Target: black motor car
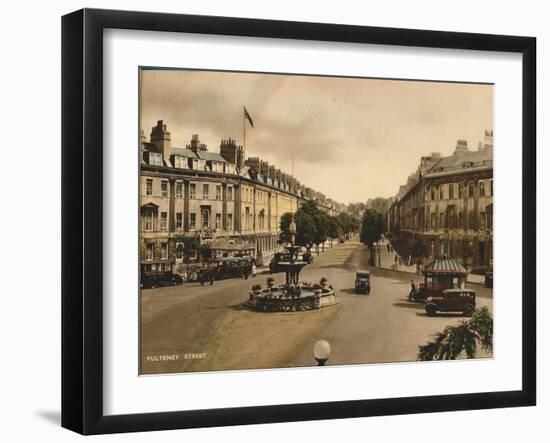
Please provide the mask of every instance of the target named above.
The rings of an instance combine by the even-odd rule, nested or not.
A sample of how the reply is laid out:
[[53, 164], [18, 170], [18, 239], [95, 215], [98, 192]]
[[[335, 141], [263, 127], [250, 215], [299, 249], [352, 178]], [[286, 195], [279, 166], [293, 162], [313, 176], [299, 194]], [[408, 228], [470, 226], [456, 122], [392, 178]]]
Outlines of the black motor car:
[[425, 307], [426, 313], [430, 316], [434, 316], [439, 312], [460, 312], [465, 316], [471, 316], [476, 308], [476, 295], [475, 291], [468, 289], [449, 289], [441, 291], [443, 293], [427, 297], [425, 303]]
[[178, 274], [171, 271], [145, 271], [141, 273], [141, 286], [144, 288], [153, 288], [162, 286], [181, 285], [183, 282], [183, 278]]
[[370, 286], [370, 271], [356, 271], [355, 286], [355, 293], [366, 294], [370, 294], [371, 287]]
[[313, 261], [313, 256], [311, 253], [307, 252], [304, 252], [302, 256], [303, 261], [304, 261], [309, 264], [311, 264]]

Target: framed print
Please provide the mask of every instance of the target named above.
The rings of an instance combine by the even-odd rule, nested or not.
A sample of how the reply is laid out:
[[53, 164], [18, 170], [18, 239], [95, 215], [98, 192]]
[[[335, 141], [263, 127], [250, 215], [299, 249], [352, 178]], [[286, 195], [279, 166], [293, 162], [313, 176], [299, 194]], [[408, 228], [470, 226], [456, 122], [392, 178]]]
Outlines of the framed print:
[[62, 17], [63, 182], [62, 426], [84, 434], [92, 434], [522, 406], [536, 404], [535, 269], [536, 245], [535, 70], [535, 38], [231, 18], [85, 9]]

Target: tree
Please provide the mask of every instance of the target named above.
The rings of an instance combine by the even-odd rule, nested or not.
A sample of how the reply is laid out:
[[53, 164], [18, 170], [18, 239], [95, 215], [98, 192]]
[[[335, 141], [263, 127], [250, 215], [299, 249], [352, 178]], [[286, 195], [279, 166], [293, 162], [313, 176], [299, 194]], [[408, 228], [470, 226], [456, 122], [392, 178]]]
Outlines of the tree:
[[280, 228], [279, 243], [283, 244], [286, 243], [290, 243], [291, 241], [290, 224], [292, 220], [293, 214], [291, 213], [285, 213], [281, 216], [280, 223]]
[[420, 361], [443, 360], [455, 360], [458, 356], [464, 352], [467, 358], [475, 358], [479, 344], [483, 350], [492, 352], [493, 348], [493, 319], [487, 307], [476, 310], [469, 321], [461, 321], [457, 326], [448, 326], [441, 332], [434, 335], [434, 341], [428, 343], [419, 347], [417, 359]]
[[355, 203], [351, 203], [347, 205], [347, 210], [350, 215], [354, 217], [361, 218], [362, 214], [363, 214], [366, 207], [365, 203], [359, 202]]
[[319, 253], [319, 244], [323, 244], [323, 253], [324, 251], [324, 244], [327, 239], [329, 226], [329, 218], [328, 214], [323, 211], [319, 210], [313, 217], [316, 226], [315, 239], [315, 243], [317, 246], [317, 253]]
[[420, 258], [428, 257], [429, 256], [429, 252], [428, 247], [425, 241], [419, 236], [418, 236], [414, 238], [410, 253], [413, 256]]
[[332, 246], [332, 240], [335, 238], [339, 238], [343, 235], [343, 231], [341, 227], [338, 223], [336, 217], [329, 217], [328, 224], [327, 234], [331, 241], [331, 248]]
[[380, 214], [384, 214], [387, 212], [390, 205], [391, 200], [390, 198], [376, 197], [377, 198], [372, 198], [367, 200], [366, 207], [372, 209], [373, 209], [380, 213]]
[[310, 250], [312, 245], [315, 244], [316, 236], [316, 225], [313, 216], [306, 212], [302, 210], [298, 210], [295, 217], [296, 221], [296, 239], [295, 241], [298, 246], [303, 246]]
[[336, 220], [341, 228], [344, 235], [350, 233], [351, 231], [351, 219], [349, 215], [345, 213], [340, 213], [336, 216]]
[[384, 231], [384, 218], [380, 213], [373, 209], [366, 209], [363, 216], [361, 227], [360, 240], [363, 244], [367, 245], [371, 253], [369, 260], [369, 265], [374, 266], [374, 257], [373, 244], [379, 241]]

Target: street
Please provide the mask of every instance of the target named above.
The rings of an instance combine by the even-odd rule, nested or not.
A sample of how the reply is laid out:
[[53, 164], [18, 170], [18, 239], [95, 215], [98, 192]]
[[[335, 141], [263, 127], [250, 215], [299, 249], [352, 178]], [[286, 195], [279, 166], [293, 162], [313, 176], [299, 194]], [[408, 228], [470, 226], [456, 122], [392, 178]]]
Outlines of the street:
[[[367, 267], [370, 251], [355, 239], [342, 244], [337, 244], [314, 258], [314, 263], [305, 267], [300, 276], [302, 281], [318, 282], [324, 276], [335, 289], [339, 304], [315, 311], [288, 313], [263, 313], [251, 311], [242, 306], [252, 285], [258, 283], [264, 287], [269, 274], [260, 274], [256, 278], [223, 280], [202, 287], [199, 283], [185, 283], [180, 286], [141, 290], [141, 374], [179, 372], [308, 366], [316, 365], [312, 352], [313, 344], [320, 339], [327, 339], [333, 348], [327, 365], [406, 361], [415, 361], [418, 345], [425, 344], [433, 334], [464, 319], [461, 315], [450, 314], [427, 317], [422, 304], [409, 302], [407, 298], [411, 280], [421, 281], [422, 277], [410, 273]], [[355, 272], [361, 269], [371, 269], [371, 295], [358, 295], [353, 292]], [[477, 292], [477, 307], [488, 306], [491, 311], [493, 306], [492, 290], [473, 283], [470, 287]], [[276, 284], [282, 283], [285, 274], [273, 274]], [[478, 357], [490, 357], [479, 350]]]

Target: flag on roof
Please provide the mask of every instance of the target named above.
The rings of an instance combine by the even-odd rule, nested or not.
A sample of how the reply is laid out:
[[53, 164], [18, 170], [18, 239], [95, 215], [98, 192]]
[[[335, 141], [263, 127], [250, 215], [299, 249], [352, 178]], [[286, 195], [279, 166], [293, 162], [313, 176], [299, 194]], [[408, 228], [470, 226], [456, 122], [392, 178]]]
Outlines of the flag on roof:
[[252, 128], [254, 127], [254, 125], [252, 119], [245, 106], [243, 106], [244, 112], [244, 116], [249, 122]]

